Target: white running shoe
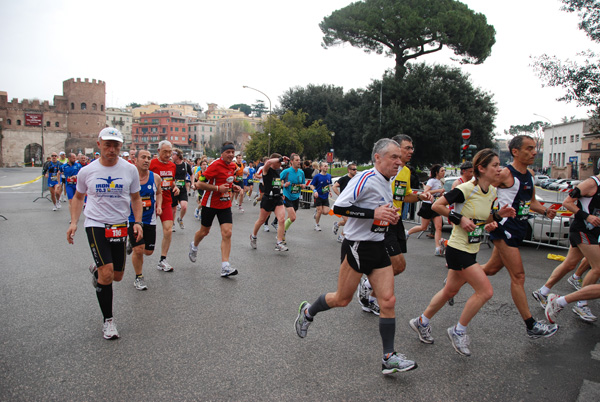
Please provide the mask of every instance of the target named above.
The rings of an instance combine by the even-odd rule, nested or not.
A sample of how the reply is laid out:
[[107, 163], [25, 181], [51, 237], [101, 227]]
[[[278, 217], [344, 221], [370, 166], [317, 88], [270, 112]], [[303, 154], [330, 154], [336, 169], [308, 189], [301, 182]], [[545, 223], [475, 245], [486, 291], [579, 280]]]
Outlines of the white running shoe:
[[104, 339], [111, 340], [118, 339], [119, 335], [113, 318], [112, 318], [105, 320], [103, 326], [103, 333]]
[[232, 268], [229, 264], [226, 266], [221, 268], [221, 277], [227, 277], [237, 275], [238, 273], [237, 269]]
[[145, 283], [145, 280], [143, 276], [138, 276], [140, 277], [136, 277], [134, 281], [134, 285], [136, 288], [136, 289], [141, 291], [149, 289]]
[[275, 247], [275, 251], [287, 251], [289, 250], [287, 246], [283, 242], [277, 242]]
[[61, 209], [61, 202], [62, 201], [58, 200], [57, 205], [56, 205], [58, 209]]
[[319, 224], [315, 224], [314, 230], [317, 231], [321, 231], [321, 228]]
[[53, 211], [57, 211], [57, 207], [55, 203], [52, 209]]
[[559, 312], [564, 308], [558, 304], [557, 300], [559, 296], [555, 294], [549, 294], [547, 297], [547, 303], [545, 309], [545, 315], [548, 321], [553, 324], [555, 323]]
[[158, 266], [157, 264], [157, 269], [166, 272], [173, 272], [174, 269], [173, 268], [166, 260], [159, 261]]
[[589, 322], [593, 322], [597, 320], [597, 318], [591, 311], [588, 305], [581, 306], [577, 306], [577, 305], [571, 309], [577, 315], [584, 321]]
[[189, 248], [189, 253], [188, 255], [191, 262], [195, 263], [197, 258], [197, 253], [198, 249], [199, 248], [195, 247], [193, 242], [191, 242]]
[[339, 224], [336, 220], [333, 224], [332, 231], [334, 235], [337, 235], [338, 233], [339, 228]]
[[250, 244], [253, 249], [257, 249], [257, 237], [250, 235]]
[[267, 224], [266, 224], [262, 226], [264, 227], [263, 228], [264, 232], [270, 232], [270, 230]]

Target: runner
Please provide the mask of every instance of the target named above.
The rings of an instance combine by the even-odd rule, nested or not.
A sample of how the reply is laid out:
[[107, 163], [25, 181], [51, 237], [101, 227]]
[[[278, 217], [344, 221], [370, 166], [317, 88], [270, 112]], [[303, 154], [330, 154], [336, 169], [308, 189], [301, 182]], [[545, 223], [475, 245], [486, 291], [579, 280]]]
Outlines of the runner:
[[173, 217], [177, 216], [177, 206], [180, 206], [179, 216], [176, 220], [182, 230], [185, 229], [183, 219], [187, 211], [188, 203], [188, 193], [186, 189], [186, 179], [193, 174], [191, 168], [183, 159], [183, 153], [179, 148], [174, 148], [172, 154], [172, 159], [176, 167], [175, 174], [175, 184], [179, 191], [177, 195], [172, 195], [172, 201]]
[[321, 295], [312, 305], [305, 301], [301, 303], [295, 323], [296, 332], [300, 338], [306, 337], [308, 328], [317, 313], [337, 307], [345, 307], [352, 300], [354, 292], [363, 274], [367, 275], [378, 294], [381, 311], [379, 322], [379, 330], [383, 346], [382, 373], [387, 374], [415, 369], [418, 364], [393, 350], [396, 324], [395, 311], [394, 279], [390, 259], [385, 251], [384, 236], [388, 223], [397, 223], [399, 216], [396, 208], [392, 207], [392, 194], [389, 181], [397, 172], [400, 165], [400, 149], [398, 144], [390, 139], [381, 139], [373, 146], [372, 159], [375, 163], [375, 167], [361, 173], [349, 186], [334, 203], [334, 213], [350, 217], [346, 226], [346, 237], [342, 244], [342, 256], [337, 288], [335, 292]]
[[251, 198], [253, 190], [253, 178], [255, 171], [253, 162], [250, 162], [249, 165], [244, 168], [244, 183], [243, 181], [244, 187], [244, 195], [248, 195], [248, 201], [249, 201], [253, 200]]
[[[61, 195], [59, 200], [60, 202], [64, 202], [67, 195], [66, 190], [66, 179], [65, 174], [61, 171], [60, 177], [61, 177], [60, 183], [61, 187], [60, 191], [59, 191]], [[68, 162], [68, 159], [65, 152], [61, 151], [59, 154], [58, 161], [61, 166], [62, 166]]]
[[322, 215], [327, 215], [329, 211], [329, 194], [332, 181], [331, 175], [327, 173], [328, 169], [328, 163], [322, 162], [320, 166], [320, 172], [314, 176], [310, 184], [313, 189], [313, 196], [316, 210], [314, 215], [315, 223], [314, 231], [322, 231], [319, 223]]
[[215, 216], [219, 219], [222, 239], [221, 244], [221, 256], [222, 262], [221, 277], [227, 277], [239, 274], [237, 269], [232, 268], [229, 262], [231, 247], [232, 226], [231, 191], [236, 193], [242, 189], [233, 184], [235, 173], [237, 168], [234, 162], [235, 148], [232, 142], [226, 141], [221, 148], [221, 157], [210, 164], [203, 173], [197, 185], [201, 189], [205, 191], [202, 201], [201, 228], [196, 232], [189, 249], [189, 257], [192, 262], [196, 262], [199, 243], [209, 234]]
[[284, 226], [284, 233], [283, 242], [286, 243], [285, 235], [290, 226], [296, 219], [296, 211], [298, 210], [300, 198], [301, 190], [305, 188], [305, 179], [304, 172], [300, 169], [301, 165], [300, 155], [293, 153], [290, 156], [290, 167], [282, 171], [280, 175], [283, 187], [284, 203], [285, 208], [288, 217], [285, 221]]
[[264, 193], [261, 202], [259, 216], [254, 226], [253, 232], [250, 236], [250, 244], [253, 249], [257, 249], [257, 234], [260, 227], [264, 223], [269, 216], [273, 211], [278, 221], [277, 234], [277, 239], [275, 247], [275, 251], [288, 251], [287, 247], [283, 242], [285, 231], [285, 209], [282, 194], [282, 179], [280, 175], [282, 162], [289, 161], [289, 158], [281, 155], [277, 153], [273, 153], [270, 158], [265, 163], [262, 174], [264, 186]]
[[76, 161], [76, 156], [74, 153], [70, 153], [67, 162], [60, 167], [62, 173], [65, 177], [65, 189], [68, 197], [69, 209], [71, 210], [72, 203], [72, 199], [76, 192], [77, 176], [78, 172], [82, 169], [82, 165]]
[[[434, 343], [429, 322], [450, 298], [454, 296], [466, 282], [473, 287], [474, 293], [467, 301], [457, 324], [447, 329], [448, 336], [456, 352], [464, 356], [471, 356], [469, 347], [470, 339], [466, 332], [467, 326], [481, 308], [493, 295], [492, 285], [476, 260], [484, 230], [490, 231], [497, 227], [497, 221], [510, 216], [515, 217], [515, 211], [511, 206], [505, 205], [497, 212], [489, 214], [496, 197], [496, 188], [491, 184], [499, 178], [502, 168], [497, 154], [490, 149], [485, 149], [478, 152], [473, 159], [475, 181], [469, 181], [460, 185], [437, 200], [432, 208], [436, 213], [449, 218], [454, 224], [445, 257], [448, 265], [447, 280], [443, 288], [432, 299], [422, 315], [409, 321], [409, 325], [418, 335], [422, 343], [430, 344]], [[455, 203], [455, 208], [451, 211], [446, 207]]]
[[104, 338], [110, 340], [119, 337], [113, 317], [113, 281], [120, 281], [123, 277], [126, 259], [127, 222], [131, 207], [134, 211], [135, 221], [132, 229], [137, 241], [142, 239], [143, 233], [141, 225], [142, 207], [139, 178], [136, 168], [118, 156], [123, 142], [123, 136], [119, 130], [109, 127], [100, 131], [97, 142], [101, 155], [97, 162], [83, 168], [78, 174], [77, 189], [72, 203], [71, 214], [71, 223], [67, 232], [67, 242], [73, 244], [78, 222], [82, 211], [84, 199], [87, 193], [87, 202], [85, 210], [85, 227], [94, 262], [90, 267], [98, 301], [104, 318], [103, 331]]
[[[356, 175], [357, 171], [356, 164], [352, 163], [347, 165], [347, 174], [340, 178], [333, 184], [331, 188], [332, 192], [339, 196], [344, 190], [351, 179]], [[342, 216], [340, 221], [334, 221], [332, 229], [333, 234], [338, 236], [337, 239], [340, 244], [343, 240], [344, 236], [343, 231], [343, 226], [347, 223], [348, 217], [346, 216]], [[338, 235], [338, 232], [341, 227], [342, 232]]]
[[[268, 157], [263, 157], [262, 162], [258, 166], [258, 168], [255, 174], [255, 180], [259, 180], [259, 191], [253, 202], [253, 206], [256, 206], [257, 203], [262, 201], [264, 191], [263, 174], [264, 163], [268, 160]], [[263, 227], [264, 232], [270, 232], [268, 225], [269, 216], [264, 224]]]
[[161, 216], [162, 210], [161, 177], [155, 173], [149, 171], [150, 162], [152, 157], [149, 151], [145, 150], [139, 150], [135, 156], [136, 151], [132, 151], [135, 160], [141, 186], [140, 195], [142, 203], [142, 217], [143, 239], [136, 241], [134, 234], [134, 227], [135, 217], [132, 209], [129, 219], [129, 227], [128, 231], [129, 237], [127, 255], [133, 252], [132, 261], [135, 273], [134, 287], [138, 290], [147, 290], [147, 286], [142, 272], [144, 255], [149, 256], [153, 254], [155, 248], [156, 234], [156, 215]]
[[[400, 144], [400, 168], [396, 176], [391, 182], [391, 188], [393, 196], [394, 207], [397, 208], [400, 215], [403, 208], [403, 203], [412, 203], [422, 200], [433, 200], [432, 194], [425, 192], [420, 195], [413, 192], [411, 188], [410, 169], [406, 166], [411, 159], [414, 151], [412, 139], [409, 135], [399, 134], [392, 138], [396, 143]], [[405, 229], [402, 221], [400, 218], [396, 224], [391, 224], [385, 234], [385, 242], [386, 250], [390, 258], [393, 270], [395, 276], [403, 272], [406, 266], [404, 255], [407, 251]], [[373, 292], [370, 282], [367, 277], [359, 283], [357, 294], [357, 299], [363, 311], [372, 313], [379, 316], [380, 309], [377, 300], [376, 292]]]
[[[600, 298], [600, 285], [595, 285], [600, 277], [600, 249], [599, 245], [600, 229], [600, 175], [590, 177], [578, 185], [563, 202], [563, 206], [575, 215], [569, 230], [569, 238], [571, 246], [569, 253], [575, 260], [585, 257], [591, 266], [591, 270], [587, 274], [583, 281], [581, 290], [556, 300], [552, 307], [546, 309], [546, 314], [550, 321], [554, 323], [556, 314], [570, 302], [579, 301], [572, 311], [582, 320], [588, 322], [596, 321], [597, 317], [592, 313], [586, 300]], [[554, 295], [548, 295], [548, 303], [552, 300]]]
[[197, 165], [194, 171], [192, 182], [192, 188], [197, 190], [197, 207], [195, 210], [194, 217], [200, 221], [200, 213], [202, 205], [201, 203], [204, 191], [199, 188], [198, 182], [202, 174], [208, 166], [208, 163], [206, 159], [202, 159], [201, 161], [197, 162]]
[[[237, 168], [236, 170], [234, 182], [235, 185], [243, 189], [244, 187], [244, 166], [243, 159], [241, 153], [236, 156], [235, 164]], [[244, 193], [242, 190], [236, 199], [236, 204], [238, 204], [238, 208], [239, 212], [243, 213], [244, 211], [242, 207], [243, 202], [244, 198]]]
[[58, 156], [56, 152], [52, 152], [51, 157], [51, 161], [47, 164], [44, 172], [43, 173], [47, 179], [47, 183], [50, 193], [51, 198], [53, 205], [53, 212], [61, 208], [60, 201], [60, 168], [61, 164], [57, 161]]
[[149, 170], [161, 176], [162, 204], [164, 207], [160, 216], [163, 232], [163, 238], [161, 244], [161, 257], [156, 269], [166, 272], [173, 272], [174, 268], [166, 261], [172, 238], [173, 224], [173, 208], [168, 208], [172, 203], [172, 195], [179, 196], [179, 189], [175, 184], [176, 165], [171, 161], [172, 153], [172, 145], [169, 141], [163, 140], [158, 144], [158, 158], [151, 160]]
[[454, 189], [460, 184], [468, 182], [473, 178], [474, 174], [473, 165], [471, 161], [465, 161], [460, 167], [461, 176], [456, 180], [453, 183], [451, 188]]
[[499, 208], [509, 204], [517, 213], [517, 217], [503, 219], [495, 230], [490, 233], [490, 238], [495, 246], [490, 259], [483, 267], [485, 273], [489, 276], [494, 275], [505, 266], [510, 274], [512, 299], [526, 325], [526, 333], [530, 338], [549, 337], [556, 333], [558, 326], [535, 320], [530, 312], [524, 287], [525, 273], [519, 249], [527, 232], [528, 224], [527, 220], [531, 211], [538, 212], [551, 219], [555, 218], [556, 210], [544, 208], [536, 199], [532, 173], [527, 167], [533, 163], [536, 153], [534, 140], [529, 136], [517, 135], [509, 143], [509, 149], [514, 161], [503, 170], [497, 185], [498, 200]]

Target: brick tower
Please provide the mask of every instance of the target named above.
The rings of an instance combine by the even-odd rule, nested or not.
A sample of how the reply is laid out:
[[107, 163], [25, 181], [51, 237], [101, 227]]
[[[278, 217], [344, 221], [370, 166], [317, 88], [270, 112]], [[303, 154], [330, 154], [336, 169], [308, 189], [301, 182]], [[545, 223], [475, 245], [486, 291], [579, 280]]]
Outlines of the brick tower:
[[86, 77], [83, 82], [80, 78], [74, 79], [72, 78], [63, 82], [63, 95], [66, 99], [67, 107], [67, 124], [68, 134], [65, 144], [65, 150], [75, 152], [82, 151], [86, 148], [97, 148], [96, 142], [98, 134], [106, 125], [105, 98], [105, 82], [92, 79], [91, 83]]

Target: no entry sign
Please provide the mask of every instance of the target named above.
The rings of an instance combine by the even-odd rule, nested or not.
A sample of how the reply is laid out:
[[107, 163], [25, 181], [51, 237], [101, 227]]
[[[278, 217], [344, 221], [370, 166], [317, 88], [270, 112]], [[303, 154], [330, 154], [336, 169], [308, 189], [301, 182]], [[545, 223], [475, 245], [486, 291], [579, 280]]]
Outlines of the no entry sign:
[[464, 129], [461, 134], [463, 139], [466, 140], [468, 140], [469, 139], [471, 135], [471, 131], [468, 129]]

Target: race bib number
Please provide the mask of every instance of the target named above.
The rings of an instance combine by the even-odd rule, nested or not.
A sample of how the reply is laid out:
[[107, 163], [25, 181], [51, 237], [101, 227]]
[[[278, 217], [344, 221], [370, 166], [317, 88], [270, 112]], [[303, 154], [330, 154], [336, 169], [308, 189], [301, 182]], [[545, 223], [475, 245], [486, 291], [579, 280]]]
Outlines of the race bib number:
[[530, 201], [520, 201], [520, 203], [517, 211], [517, 215], [519, 219], [527, 219], [530, 213]]
[[372, 232], [379, 233], [386, 233], [388, 230], [390, 223], [386, 221], [376, 220], [374, 220], [371, 229]]
[[50, 176], [51, 181], [58, 181], [58, 176], [55, 174]]
[[173, 180], [173, 177], [163, 177], [163, 179], [161, 183], [161, 188], [166, 191], [171, 189]]
[[281, 189], [282, 183], [280, 178], [274, 178], [272, 182], [272, 187], [274, 190], [279, 189]]
[[67, 178], [66, 181], [69, 184], [76, 184], [77, 182], [77, 176], [71, 176]]
[[469, 232], [468, 233], [468, 242], [469, 244], [480, 243], [482, 240], [484, 232], [484, 227], [485, 221], [473, 219], [474, 224], [475, 222], [476, 227], [473, 231]]
[[125, 242], [127, 235], [127, 226], [126, 222], [121, 224], [111, 225], [105, 225], [105, 235], [106, 239], [110, 242]]
[[301, 189], [302, 188], [298, 185], [292, 185], [291, 192], [292, 194], [296, 194], [300, 193]]
[[408, 182], [396, 180], [398, 181], [395, 181], [395, 188], [393, 198], [396, 201], [404, 201], [404, 198], [406, 194], [407, 183]]
[[328, 193], [330, 190], [330, 186], [328, 185], [324, 186], [322, 189], [322, 193]]
[[150, 197], [149, 196], [147, 197], [143, 197], [141, 198], [144, 211], [147, 211], [151, 209], [152, 205], [152, 201]]
[[235, 179], [236, 183], [237, 182], [243, 181], [243, 176], [236, 176]]
[[176, 180], [176, 185], [179, 187], [184, 187], [185, 185], [185, 181], [183, 180]]

